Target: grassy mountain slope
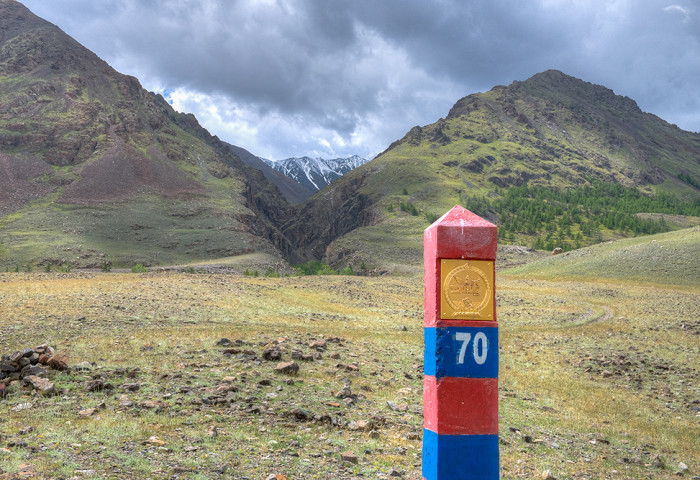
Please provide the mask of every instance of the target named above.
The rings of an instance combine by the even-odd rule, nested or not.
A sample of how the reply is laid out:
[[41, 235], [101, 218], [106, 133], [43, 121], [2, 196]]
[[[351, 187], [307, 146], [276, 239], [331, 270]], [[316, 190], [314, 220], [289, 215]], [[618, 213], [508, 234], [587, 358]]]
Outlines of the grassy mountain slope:
[[14, 0], [0, 0], [0, 172], [0, 266], [67, 263], [79, 266], [98, 266], [105, 262], [157, 264], [232, 255], [260, 250], [276, 253], [275, 244], [284, 248], [284, 242], [273, 226], [276, 217], [284, 215], [286, 204], [277, 190], [257, 171], [244, 166], [228, 147], [203, 129], [192, 115], [177, 114], [162, 97], [144, 90], [136, 79], [118, 73], [55, 26], [39, 18]]
[[[599, 221], [599, 208], [618, 209], [631, 217], [652, 207], [662, 213], [698, 214], [700, 194], [696, 181], [700, 178], [700, 134], [685, 132], [650, 114], [643, 113], [631, 99], [615, 95], [611, 90], [549, 70], [526, 81], [468, 96], [457, 102], [446, 118], [426, 127], [416, 127], [371, 162], [350, 173], [306, 203], [298, 218], [285, 226], [285, 233], [299, 243], [301, 255], [324, 256], [334, 264], [360, 261], [387, 264], [420, 261], [421, 231], [433, 220], [456, 204], [485, 203], [480, 214], [500, 224], [506, 219], [514, 242], [531, 244], [537, 237], [552, 233], [552, 242], [561, 240], [572, 246], [577, 237], [581, 246], [635, 233], [630, 219], [605, 225]], [[529, 228], [523, 218], [509, 218], [510, 211], [495, 205], [515, 186], [523, 189], [519, 212], [527, 212], [531, 197], [542, 190], [562, 192], [574, 189], [593, 188], [592, 195], [617, 195], [612, 205], [588, 208], [578, 212], [583, 222], [577, 223], [571, 218], [570, 205], [558, 197], [544, 202], [548, 208], [560, 207], [552, 213], [543, 212], [539, 223]], [[680, 206], [664, 210], [666, 194], [672, 194]], [[313, 236], [301, 227], [316, 219]], [[646, 198], [662, 199], [649, 207]], [[589, 231], [585, 222], [595, 222], [594, 231]]]
[[695, 287], [700, 285], [700, 264], [697, 260], [700, 256], [700, 226], [677, 231], [649, 236], [623, 239], [613, 242], [602, 243], [561, 255], [551, 256], [507, 271], [507, 275], [512, 276], [557, 280], [607, 280], [632, 281], [657, 285], [682, 285]]

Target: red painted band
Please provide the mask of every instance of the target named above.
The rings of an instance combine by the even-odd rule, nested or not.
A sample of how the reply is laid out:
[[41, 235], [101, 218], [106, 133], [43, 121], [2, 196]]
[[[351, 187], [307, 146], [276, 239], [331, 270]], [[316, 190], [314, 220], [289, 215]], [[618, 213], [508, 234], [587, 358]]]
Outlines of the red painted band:
[[440, 435], [498, 435], [498, 378], [458, 378], [446, 377], [436, 381], [436, 377], [426, 376], [424, 380], [424, 427]]

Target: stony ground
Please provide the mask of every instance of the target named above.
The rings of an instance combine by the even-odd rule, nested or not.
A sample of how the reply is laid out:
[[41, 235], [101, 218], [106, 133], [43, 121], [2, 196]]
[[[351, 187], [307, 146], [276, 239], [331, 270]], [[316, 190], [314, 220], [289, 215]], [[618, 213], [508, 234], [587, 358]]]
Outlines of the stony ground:
[[[6, 376], [0, 406], [0, 478], [161, 478], [302, 479], [421, 478], [422, 400], [422, 284], [420, 278], [305, 277], [301, 278], [250, 278], [237, 276], [164, 272], [155, 274], [0, 274], [0, 354], [10, 356], [46, 342], [69, 368], [44, 366], [53, 389], [44, 393], [32, 383]], [[590, 283], [553, 283], [502, 277], [497, 288], [501, 333], [500, 412], [502, 478], [615, 479], [695, 478], [700, 470], [699, 333], [697, 319], [700, 303], [697, 289]]]

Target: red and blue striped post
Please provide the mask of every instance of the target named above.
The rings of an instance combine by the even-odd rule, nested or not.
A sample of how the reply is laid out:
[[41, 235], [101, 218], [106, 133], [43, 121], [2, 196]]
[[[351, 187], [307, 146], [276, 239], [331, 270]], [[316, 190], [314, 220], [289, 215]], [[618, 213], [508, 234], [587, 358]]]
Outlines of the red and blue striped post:
[[498, 330], [495, 305], [495, 265], [497, 245], [497, 227], [460, 206], [456, 206], [424, 231], [425, 290], [424, 425], [422, 473], [425, 480], [455, 480], [466, 479], [493, 480], [499, 478], [498, 409]]

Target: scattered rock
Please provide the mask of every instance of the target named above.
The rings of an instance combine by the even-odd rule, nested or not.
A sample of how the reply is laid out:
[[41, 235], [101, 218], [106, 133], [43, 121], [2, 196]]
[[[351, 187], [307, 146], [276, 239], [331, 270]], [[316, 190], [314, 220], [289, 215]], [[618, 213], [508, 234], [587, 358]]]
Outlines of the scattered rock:
[[60, 370], [66, 370], [68, 367], [68, 355], [61, 353], [56, 353], [48, 359], [48, 366], [53, 369]]
[[398, 411], [404, 412], [408, 410], [408, 405], [404, 403], [400, 404], [396, 404], [396, 403], [391, 401], [387, 401], [387, 406], [393, 411], [399, 412]]
[[402, 477], [406, 474], [404, 473], [406, 472], [397, 470], [392, 467], [387, 471], [387, 475], [390, 477]]
[[54, 383], [50, 382], [48, 379], [32, 375], [24, 377], [23, 381], [27, 384], [31, 385], [34, 389], [44, 395], [48, 395], [54, 392], [55, 388]]
[[217, 387], [216, 392], [222, 394], [226, 394], [230, 392], [237, 392], [239, 389], [239, 387], [231, 384], [229, 383], [223, 383]]
[[309, 413], [309, 412], [305, 410], [300, 408], [296, 408], [289, 412], [290, 416], [294, 417], [296, 420], [303, 421], [309, 421], [313, 419], [313, 415]]
[[72, 370], [77, 372], [84, 371], [89, 371], [93, 369], [93, 365], [89, 362], [85, 361], [77, 364], [72, 367]]
[[293, 361], [291, 362], [282, 362], [277, 365], [274, 369], [275, 373], [282, 374], [291, 375], [293, 376], [298, 374], [299, 370], [299, 366], [300, 365]]
[[19, 351], [12, 354], [10, 354], [8, 360], [13, 363], [17, 363], [24, 356], [22, 352]]
[[542, 477], [543, 480], [557, 480], [557, 476], [556, 478], [549, 470], [547, 470], [543, 472]]
[[360, 420], [356, 421], [351, 421], [348, 425], [348, 429], [352, 431], [363, 431], [372, 430], [374, 426], [373, 422], [366, 420]]
[[100, 377], [101, 378], [95, 378], [87, 382], [85, 387], [86, 391], [95, 392], [103, 391], [108, 390], [113, 390], [114, 386], [110, 383], [106, 382], [104, 378]]
[[347, 383], [342, 389], [335, 393], [335, 398], [341, 399], [348, 398], [352, 398], [353, 396], [350, 386]]
[[84, 417], [90, 417], [94, 415], [98, 412], [98, 408], [89, 408], [87, 409], [79, 410], [78, 415]]
[[282, 354], [280, 350], [275, 347], [274, 347], [266, 349], [263, 353], [263, 359], [270, 361], [276, 361], [281, 359], [282, 358]]
[[23, 368], [21, 373], [23, 377], [31, 376], [35, 376], [43, 378], [48, 378], [49, 372], [47, 369], [39, 365], [31, 365]]
[[36, 467], [30, 464], [21, 464], [19, 468], [17, 475], [20, 479], [29, 478], [35, 477], [38, 473]]
[[165, 442], [157, 437], [158, 436], [151, 436], [148, 440], [147, 444], [148, 443], [155, 445], [161, 446], [165, 445]]
[[78, 469], [74, 471], [78, 474], [86, 476], [89, 478], [91, 477], [95, 477], [97, 472], [95, 470], [91, 469]]
[[[7, 384], [13, 380], [22, 380], [28, 377], [38, 377], [46, 379], [49, 373], [44, 366], [48, 366], [53, 369], [64, 370], [68, 368], [67, 362], [68, 358], [66, 354], [58, 354], [54, 353], [54, 349], [45, 344], [33, 348], [29, 348], [9, 354], [2, 355], [0, 358], [0, 381], [5, 381], [0, 384], [0, 399], [7, 395]], [[48, 383], [44, 382], [39, 382], [35, 388], [43, 393], [47, 393]], [[25, 384], [30, 384], [34, 386], [35, 382], [29, 381]]]
[[357, 464], [359, 460], [357, 456], [352, 452], [351, 451], [347, 451], [342, 453], [341, 452], [340, 457], [342, 462], [348, 462], [353, 464]]
[[320, 352], [322, 352], [326, 350], [327, 342], [324, 340], [317, 340], [315, 341], [310, 343], [309, 346], [310, 348]]

